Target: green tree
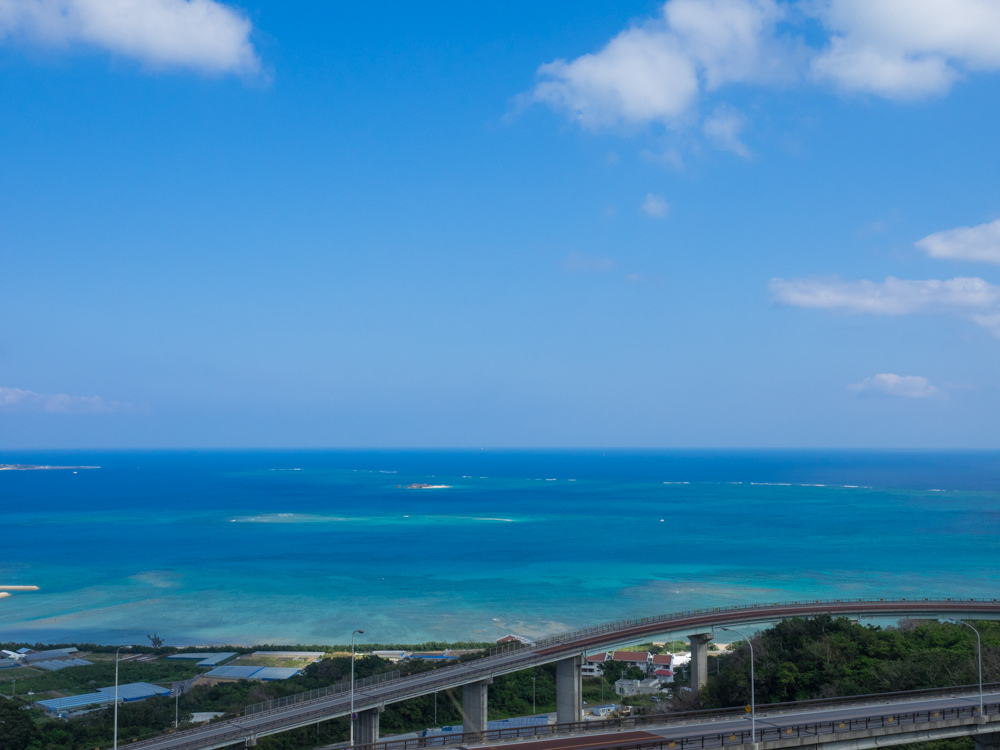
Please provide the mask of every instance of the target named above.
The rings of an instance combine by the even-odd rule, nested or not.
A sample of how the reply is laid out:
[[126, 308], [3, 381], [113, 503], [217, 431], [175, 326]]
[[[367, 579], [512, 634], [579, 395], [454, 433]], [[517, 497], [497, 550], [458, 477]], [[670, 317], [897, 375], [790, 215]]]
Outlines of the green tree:
[[[905, 622], [895, 629], [864, 626], [847, 618], [820, 617], [787, 620], [757, 635], [754, 640], [755, 689], [758, 703], [779, 702], [969, 684], [977, 678], [975, 634], [961, 625], [931, 621]], [[750, 702], [750, 652], [745, 642], [740, 642], [729, 655], [719, 656], [719, 675], [711, 677], [699, 696], [704, 707], [734, 706]], [[984, 680], [1000, 678], [1000, 623], [983, 622], [976, 624], [983, 636]]]
[[34, 723], [25, 708], [25, 704], [19, 700], [9, 699], [0, 699], [0, 748], [7, 750], [26, 750], [36, 735]]

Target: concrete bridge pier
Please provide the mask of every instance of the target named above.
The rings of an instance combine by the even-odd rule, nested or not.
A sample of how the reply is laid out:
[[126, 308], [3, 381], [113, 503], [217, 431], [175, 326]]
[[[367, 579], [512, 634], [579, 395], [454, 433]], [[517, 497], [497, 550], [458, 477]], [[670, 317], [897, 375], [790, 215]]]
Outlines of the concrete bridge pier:
[[492, 682], [492, 678], [466, 684], [462, 687], [463, 697], [463, 733], [473, 732], [481, 735], [487, 729], [488, 687]]
[[356, 721], [355, 736], [355, 744], [360, 745], [375, 744], [379, 739], [380, 714], [385, 710], [380, 706], [378, 707], [358, 712], [358, 717]]
[[972, 735], [975, 742], [975, 750], [1000, 750], [1000, 733], [986, 733], [982, 734]]
[[696, 692], [706, 685], [708, 676], [707, 665], [707, 644], [715, 637], [710, 633], [700, 633], [689, 636], [691, 651], [691, 689]]
[[557, 712], [557, 724], [582, 721], [582, 673], [583, 655], [576, 655], [556, 662]]

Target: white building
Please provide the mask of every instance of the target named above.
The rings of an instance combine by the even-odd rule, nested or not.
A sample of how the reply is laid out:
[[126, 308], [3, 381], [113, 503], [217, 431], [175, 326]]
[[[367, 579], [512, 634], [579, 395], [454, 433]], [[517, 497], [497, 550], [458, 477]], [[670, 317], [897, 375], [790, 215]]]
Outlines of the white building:
[[581, 675], [584, 677], [599, 677], [603, 675], [603, 664], [610, 658], [608, 653], [591, 655], [586, 657], [581, 668]]
[[661, 693], [662, 687], [660, 680], [652, 678], [641, 680], [632, 680], [620, 679], [615, 682], [615, 692], [620, 696], [625, 697], [639, 695], [651, 695]]

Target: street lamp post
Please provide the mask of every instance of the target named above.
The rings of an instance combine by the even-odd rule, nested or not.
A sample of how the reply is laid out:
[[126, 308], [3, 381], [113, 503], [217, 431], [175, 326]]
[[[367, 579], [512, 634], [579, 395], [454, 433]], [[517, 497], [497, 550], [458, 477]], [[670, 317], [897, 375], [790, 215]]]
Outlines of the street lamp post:
[[536, 677], [533, 673], [532, 678], [532, 700], [533, 714], [537, 713], [536, 712], [536, 693], [535, 689]]
[[115, 681], [114, 704], [114, 733], [113, 746], [114, 750], [117, 750], [118, 728], [118, 692], [119, 670], [119, 654], [121, 647], [115, 651]]
[[752, 640], [742, 632], [734, 628], [720, 627], [721, 630], [735, 633], [741, 636], [748, 644], [750, 648], [750, 674], [751, 682], [750, 686], [751, 698], [750, 708], [751, 718], [751, 744], [756, 744], [755, 721], [754, 659]]
[[977, 656], [978, 668], [979, 690], [979, 715], [983, 717], [983, 685], [982, 672], [981, 649], [981, 639], [979, 631], [969, 623], [961, 620], [951, 619], [950, 622], [965, 625], [974, 631], [977, 637]]
[[[10, 591], [38, 591], [39, 587], [36, 585], [0, 585], [0, 598], [2, 598], [10, 596]], [[12, 698], [16, 697], [16, 678], [14, 678], [12, 686]]]
[[355, 635], [364, 633], [366, 631], [358, 629], [353, 631], [351, 637], [351, 682], [350, 721], [350, 746], [354, 747], [354, 734], [355, 714], [354, 710], [355, 672]]

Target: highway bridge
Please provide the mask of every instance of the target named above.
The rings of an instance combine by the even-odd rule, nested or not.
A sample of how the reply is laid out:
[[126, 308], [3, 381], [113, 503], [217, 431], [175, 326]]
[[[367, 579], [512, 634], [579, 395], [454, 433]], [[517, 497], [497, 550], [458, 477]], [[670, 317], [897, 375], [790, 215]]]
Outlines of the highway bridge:
[[753, 724], [742, 708], [652, 714], [583, 722], [486, 730], [481, 736], [470, 734], [440, 734], [404, 739], [388, 738], [372, 745], [356, 746], [355, 750], [444, 750], [488, 744], [492, 748], [519, 750], [708, 750], [749, 745], [772, 748], [793, 748], [808, 745], [829, 745], [829, 750], [853, 750], [972, 735], [982, 747], [992, 750], [1000, 726], [1000, 683], [994, 683], [984, 692], [983, 713], [979, 713], [979, 693], [975, 686], [910, 691], [759, 706]]
[[[1000, 599], [888, 599], [870, 600], [840, 599], [721, 607], [619, 621], [544, 638], [529, 646], [499, 648], [483, 658], [359, 688], [354, 696], [357, 715], [356, 743], [363, 745], [377, 743], [379, 715], [386, 705], [461, 686], [465, 730], [474, 737], [483, 737], [487, 724], [487, 689], [494, 677], [550, 663], [556, 664], [557, 690], [557, 724], [576, 724], [582, 717], [581, 668], [586, 653], [666, 635], [688, 635], [692, 645], [692, 683], [701, 686], [705, 678], [705, 650], [715, 628], [726, 626], [766, 624], [794, 617], [806, 617], [825, 614], [850, 617], [936, 619], [1000, 619]], [[213, 750], [235, 744], [254, 746], [257, 738], [348, 715], [350, 711], [349, 691], [331, 690], [325, 694], [309, 693], [296, 700], [284, 699], [257, 706], [238, 718], [130, 744], [131, 748], [146, 750]], [[732, 741], [722, 744], [747, 744], [751, 740], [744, 734], [736, 734], [743, 742]], [[690, 750], [694, 746], [680, 744], [675, 750]]]

